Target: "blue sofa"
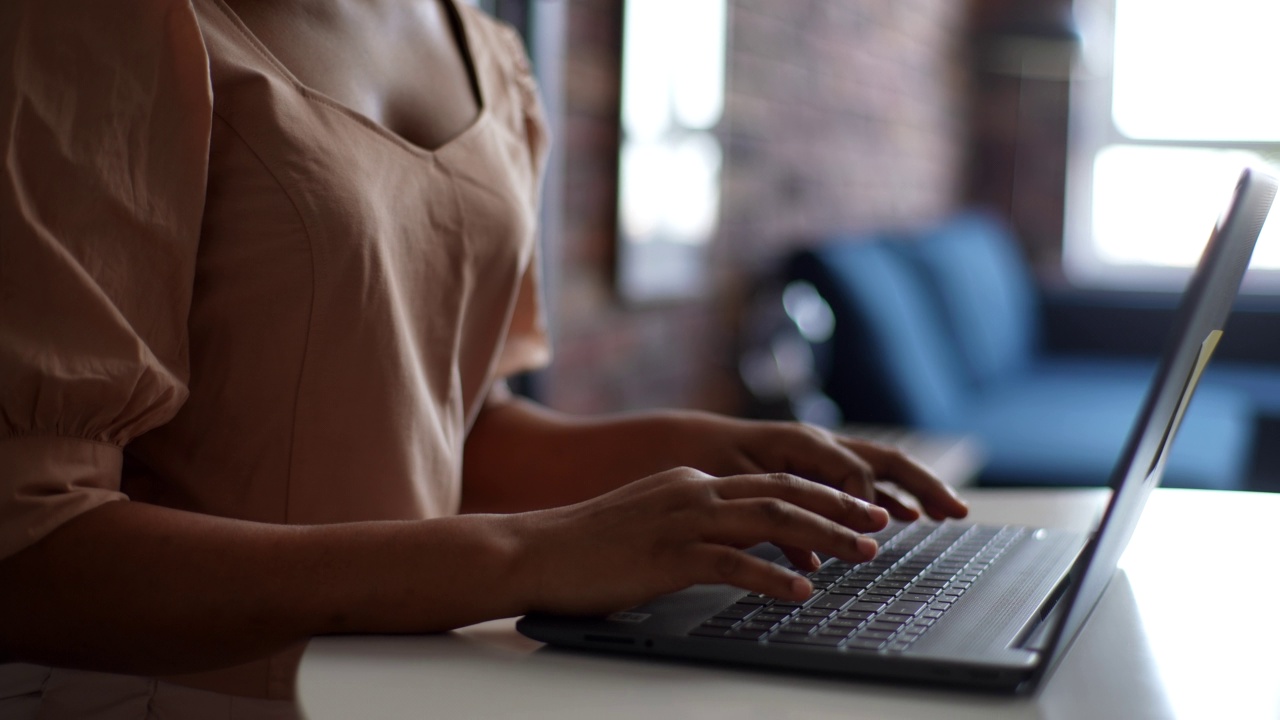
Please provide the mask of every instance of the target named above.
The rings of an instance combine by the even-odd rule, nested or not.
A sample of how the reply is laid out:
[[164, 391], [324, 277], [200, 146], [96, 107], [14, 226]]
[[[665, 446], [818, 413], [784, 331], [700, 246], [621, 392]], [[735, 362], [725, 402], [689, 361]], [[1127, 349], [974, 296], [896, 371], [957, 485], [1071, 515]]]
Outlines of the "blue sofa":
[[[1038, 289], [1014, 239], [1000, 221], [981, 213], [966, 213], [928, 231], [906, 235], [840, 236], [798, 253], [788, 263], [788, 278], [810, 282], [832, 307], [836, 322], [833, 336], [817, 349], [824, 388], [849, 421], [898, 424], [940, 432], [970, 434], [982, 443], [987, 460], [980, 484], [1078, 486], [1106, 484], [1144, 395], [1163, 339], [1128, 349], [1122, 336], [1114, 351], [1088, 345], [1109, 334], [1163, 336], [1177, 298], [1169, 295], [1144, 312], [1141, 301], [1115, 305], [1129, 314], [1084, 302], [1057, 303]], [[1165, 486], [1232, 489], [1247, 487], [1261, 420], [1280, 417], [1280, 369], [1268, 364], [1216, 361], [1190, 406], [1167, 467]], [[1072, 328], [1084, 349], [1073, 350], [1047, 332], [1055, 327]], [[1112, 325], [1111, 318], [1133, 323], [1133, 333]]]

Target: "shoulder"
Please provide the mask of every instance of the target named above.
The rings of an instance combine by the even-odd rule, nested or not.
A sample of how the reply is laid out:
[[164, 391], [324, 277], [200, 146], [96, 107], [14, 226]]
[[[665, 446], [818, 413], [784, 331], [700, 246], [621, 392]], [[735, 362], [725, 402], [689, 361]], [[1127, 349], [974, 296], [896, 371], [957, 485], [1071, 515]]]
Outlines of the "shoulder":
[[21, 84], [26, 79], [57, 79], [60, 85], [82, 86], [84, 90], [127, 92], [160, 76], [193, 72], [202, 75], [207, 63], [196, 13], [191, 0], [5, 0], [0, 5], [0, 49], [12, 59], [15, 81]]
[[7, 21], [3, 25], [21, 39], [36, 30], [70, 39], [78, 39], [90, 46], [102, 47], [129, 44], [134, 41], [175, 31], [196, 28], [196, 12], [191, 0], [5, 0], [0, 6], [0, 13]]
[[491, 111], [517, 134], [531, 144], [534, 156], [540, 156], [546, 143], [547, 133], [537, 86], [524, 42], [517, 31], [510, 25], [493, 18], [477, 8], [460, 3], [458, 7], [468, 34], [468, 38], [481, 73], [487, 76], [490, 89]]
[[[0, 0], [0, 63], [8, 62], [9, 70], [0, 74], [0, 150], [9, 152], [8, 173], [30, 177], [51, 177], [52, 168], [61, 168], [63, 181], [73, 173], [85, 183], [112, 193], [123, 192], [139, 181], [139, 158], [146, 158], [148, 171], [200, 160], [207, 147], [211, 100], [207, 55], [192, 4], [184, 0]], [[153, 147], [164, 147], [164, 153], [151, 152]]]
[[457, 7], [467, 28], [470, 41], [474, 46], [472, 50], [473, 54], [487, 56], [502, 70], [513, 76], [530, 76], [531, 72], [527, 50], [521, 37], [514, 27], [489, 15], [483, 11], [466, 3], [458, 3]]

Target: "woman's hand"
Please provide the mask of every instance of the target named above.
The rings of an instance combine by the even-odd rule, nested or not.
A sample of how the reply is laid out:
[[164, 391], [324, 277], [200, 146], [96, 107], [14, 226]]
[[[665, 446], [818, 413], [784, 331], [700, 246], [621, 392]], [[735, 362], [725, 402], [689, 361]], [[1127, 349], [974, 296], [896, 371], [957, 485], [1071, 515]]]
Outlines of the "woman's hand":
[[743, 549], [767, 541], [802, 551], [798, 568], [817, 569], [816, 551], [856, 563], [870, 559], [876, 553], [876, 542], [859, 534], [881, 529], [889, 522], [886, 510], [851, 495], [793, 475], [778, 473], [716, 477], [688, 468], [678, 468], [644, 478], [584, 503], [506, 517], [521, 545], [517, 587], [524, 589], [527, 609], [575, 614], [602, 613], [627, 608], [656, 596], [701, 583], [723, 583], [785, 599], [804, 600], [813, 592], [809, 581], [793, 571], [751, 555]]
[[817, 427], [793, 422], [769, 422], [742, 420], [702, 413], [685, 413], [670, 419], [678, 425], [670, 433], [678, 445], [671, 451], [677, 462], [695, 467], [714, 475], [749, 473], [790, 473], [836, 488], [885, 508], [895, 518], [911, 522], [920, 516], [917, 505], [934, 520], [967, 516], [968, 508], [943, 481], [896, 448], [842, 436]]

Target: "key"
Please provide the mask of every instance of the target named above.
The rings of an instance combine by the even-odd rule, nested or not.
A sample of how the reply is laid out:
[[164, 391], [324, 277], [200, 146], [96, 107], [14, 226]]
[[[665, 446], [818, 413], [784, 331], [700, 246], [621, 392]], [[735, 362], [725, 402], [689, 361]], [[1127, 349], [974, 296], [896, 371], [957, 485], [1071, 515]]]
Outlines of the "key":
[[876, 621], [890, 622], [898, 624], [903, 624], [908, 622], [913, 618], [910, 616], [901, 614], [887, 613], [882, 613], [876, 617]]
[[873, 616], [873, 613], [854, 609], [850, 609], [840, 612], [838, 615], [838, 619], [863, 621]]
[[866, 639], [855, 637], [846, 644], [845, 648], [852, 648], [870, 650], [877, 650], [885, 643], [881, 640]]
[[835, 595], [830, 595], [814, 603], [810, 608], [818, 608], [836, 610], [841, 610], [852, 602], [852, 598], [847, 596]]
[[926, 603], [921, 601], [899, 600], [885, 610], [889, 613], [913, 616], [925, 609]]
[[843, 636], [830, 636], [819, 634], [808, 637], [804, 639], [804, 644], [830, 647], [834, 647], [843, 643], [845, 639]]
[[721, 618], [744, 619], [760, 609], [758, 605], [746, 603], [738, 603], [723, 610], [717, 613], [716, 617]]
[[775, 635], [769, 639], [769, 643], [790, 644], [805, 644], [809, 637], [810, 636], [790, 635]]

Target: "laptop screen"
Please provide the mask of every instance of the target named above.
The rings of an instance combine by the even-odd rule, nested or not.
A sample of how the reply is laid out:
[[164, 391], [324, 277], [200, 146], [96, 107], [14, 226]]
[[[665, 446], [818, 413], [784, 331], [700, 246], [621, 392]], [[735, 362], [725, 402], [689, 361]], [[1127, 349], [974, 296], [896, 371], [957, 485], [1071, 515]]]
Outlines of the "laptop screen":
[[1111, 478], [1112, 498], [1095, 533], [1072, 569], [1072, 586], [1064, 598], [1066, 615], [1048, 645], [1050, 662], [1041, 663], [1039, 671], [1042, 675], [1054, 664], [1102, 595], [1135, 528], [1152, 489], [1158, 484], [1181, 420], [1204, 368], [1216, 347], [1277, 190], [1275, 178], [1249, 168], [1242, 173], [1230, 203], [1216, 225], [1182, 299], [1167, 348]]

